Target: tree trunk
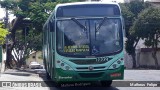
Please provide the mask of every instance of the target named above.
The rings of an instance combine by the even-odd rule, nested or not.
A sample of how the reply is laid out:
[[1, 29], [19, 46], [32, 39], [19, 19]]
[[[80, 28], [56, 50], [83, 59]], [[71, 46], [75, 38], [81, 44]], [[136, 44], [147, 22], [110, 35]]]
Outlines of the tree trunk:
[[6, 61], [5, 65], [6, 63], [6, 68], [7, 68], [11, 69], [12, 67], [11, 66], [12, 60], [12, 56], [10, 48], [7, 48], [6, 57]]
[[136, 68], [136, 56], [134, 52], [133, 54], [131, 54], [133, 62], [133, 68]]
[[152, 54], [152, 56], [155, 62], [155, 68], [158, 69], [158, 60], [156, 55], [156, 51], [155, 50]]
[[21, 61], [20, 59], [18, 63], [18, 68], [22, 68], [21, 67], [23, 63], [22, 59]]
[[155, 68], [158, 69], [158, 61], [157, 57], [158, 45], [158, 36], [159, 35], [155, 34], [155, 39], [153, 40], [154, 42], [153, 46], [152, 44], [153, 51], [152, 56], [155, 61]]

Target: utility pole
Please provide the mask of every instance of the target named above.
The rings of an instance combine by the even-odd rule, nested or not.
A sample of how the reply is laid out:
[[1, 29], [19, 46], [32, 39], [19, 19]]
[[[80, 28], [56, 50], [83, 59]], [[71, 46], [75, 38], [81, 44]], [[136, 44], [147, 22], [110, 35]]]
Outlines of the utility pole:
[[[8, 10], [9, 9], [5, 8], [5, 19], [4, 17], [5, 28], [7, 29], [9, 25], [8, 24], [9, 17], [8, 19], [8, 17], [9, 13], [8, 15]], [[8, 51], [8, 35], [6, 35], [6, 43], [5, 41], [6, 47], [6, 62], [4, 64], [4, 71], [6, 66], [7, 65], [5, 65], [7, 61], [9, 58], [8, 57], [8, 53], [7, 55]]]
[[8, 20], [10, 19], [8, 17], [9, 13], [8, 15], [8, 10], [9, 9], [5, 8], [5, 13], [6, 15], [4, 19], [5, 24], [5, 28], [8, 28]]

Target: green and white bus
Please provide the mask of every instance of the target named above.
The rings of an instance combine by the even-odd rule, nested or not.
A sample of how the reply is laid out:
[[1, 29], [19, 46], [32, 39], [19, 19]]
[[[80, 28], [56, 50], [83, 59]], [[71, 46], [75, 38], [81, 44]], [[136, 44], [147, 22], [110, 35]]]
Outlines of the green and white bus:
[[45, 68], [48, 76], [52, 80], [56, 82], [63, 82], [86, 81], [100, 81], [104, 85], [111, 85], [112, 80], [119, 79], [123, 79], [124, 73], [124, 40], [123, 42], [124, 34], [123, 21], [120, 7], [117, 3], [109, 2], [111, 3], [99, 2], [77, 2], [75, 3], [58, 4], [46, 22], [43, 29], [43, 56]]

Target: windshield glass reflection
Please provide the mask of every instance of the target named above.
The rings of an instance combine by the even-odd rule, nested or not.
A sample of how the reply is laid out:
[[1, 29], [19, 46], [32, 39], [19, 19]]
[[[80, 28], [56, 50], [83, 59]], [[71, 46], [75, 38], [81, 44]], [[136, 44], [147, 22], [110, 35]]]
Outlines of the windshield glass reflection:
[[99, 55], [117, 52], [118, 51], [122, 49], [122, 39], [121, 30], [120, 19], [111, 19], [109, 18], [105, 19], [101, 18], [103, 19], [89, 19], [85, 20], [83, 19], [79, 19], [71, 20], [73, 19], [61, 20], [57, 21], [57, 42], [58, 50], [61, 54], [72, 55], [82, 55], [86, 56], [91, 55]]

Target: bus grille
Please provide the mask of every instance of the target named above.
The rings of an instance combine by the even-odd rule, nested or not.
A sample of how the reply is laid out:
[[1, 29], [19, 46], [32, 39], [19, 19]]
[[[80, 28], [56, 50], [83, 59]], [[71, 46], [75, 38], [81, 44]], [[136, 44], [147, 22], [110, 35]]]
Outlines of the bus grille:
[[96, 78], [100, 77], [105, 73], [102, 72], [98, 72], [100, 73], [79, 73], [79, 75], [83, 78]]
[[102, 64], [107, 62], [113, 58], [98, 58], [96, 59], [86, 59], [88, 60], [84, 59], [79, 59], [73, 60], [75, 59], [70, 59], [70, 61], [76, 64], [81, 65], [85, 65], [98, 64]]
[[[80, 70], [89, 70], [89, 68], [87, 67], [78, 67], [75, 69]], [[106, 67], [104, 66], [100, 66], [98, 67], [94, 67], [94, 70], [99, 69], [104, 69]]]

